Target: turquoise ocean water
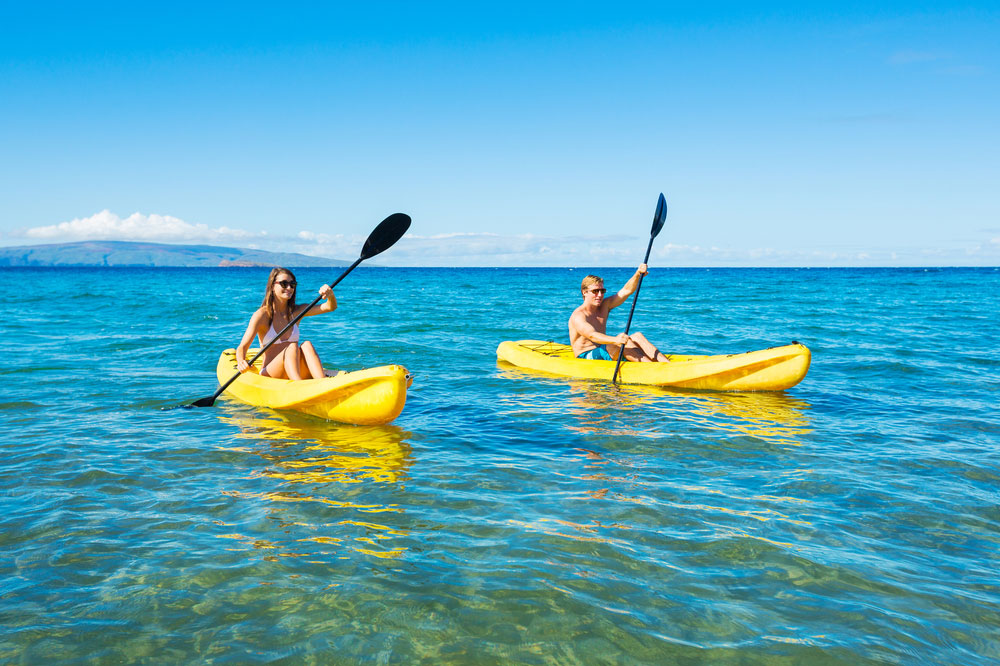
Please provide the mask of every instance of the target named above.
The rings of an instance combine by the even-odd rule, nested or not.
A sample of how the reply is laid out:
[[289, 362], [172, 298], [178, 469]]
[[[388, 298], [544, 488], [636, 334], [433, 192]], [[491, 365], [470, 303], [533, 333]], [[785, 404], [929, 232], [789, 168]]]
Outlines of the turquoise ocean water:
[[[2, 269], [5, 354], [0, 366], [0, 662], [8, 663], [849, 664], [964, 664], [1000, 661], [1000, 269], [655, 269], [644, 282], [633, 326], [669, 352], [732, 353], [799, 340], [813, 350], [812, 370], [801, 385], [776, 395], [681, 392], [535, 376], [496, 365], [495, 348], [502, 339], [563, 339], [585, 269], [392, 269], [361, 266], [338, 286], [339, 311], [303, 322], [302, 331], [332, 369], [400, 363], [416, 374], [406, 407], [394, 425], [380, 427], [347, 426], [221, 400], [212, 409], [166, 409], [213, 393], [218, 352], [236, 344], [263, 291], [264, 269]], [[302, 302], [342, 269], [297, 270]], [[616, 289], [632, 269], [600, 270]], [[610, 329], [623, 329], [628, 306], [617, 309]]]

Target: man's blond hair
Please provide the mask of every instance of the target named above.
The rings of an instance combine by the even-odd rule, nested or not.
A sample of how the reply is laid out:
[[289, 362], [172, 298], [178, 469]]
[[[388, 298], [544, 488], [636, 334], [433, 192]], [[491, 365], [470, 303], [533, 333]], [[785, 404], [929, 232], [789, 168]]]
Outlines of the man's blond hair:
[[603, 280], [601, 277], [591, 274], [589, 274], [583, 278], [581, 285], [581, 292], [587, 291], [589, 287], [595, 284], [603, 284]]

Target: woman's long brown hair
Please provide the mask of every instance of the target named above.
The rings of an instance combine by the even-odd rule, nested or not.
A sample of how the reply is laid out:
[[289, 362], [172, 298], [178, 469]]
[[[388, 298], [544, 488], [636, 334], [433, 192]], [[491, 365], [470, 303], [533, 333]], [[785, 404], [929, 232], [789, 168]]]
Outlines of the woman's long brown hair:
[[[267, 283], [265, 294], [261, 306], [264, 310], [268, 319], [269, 327], [273, 321], [275, 296], [274, 298], [273, 287], [279, 275], [286, 274], [290, 277], [292, 281], [296, 281], [294, 274], [288, 269], [281, 267], [276, 267], [271, 270]], [[290, 318], [296, 307], [295, 300], [297, 289], [296, 289], [289, 300], [288, 305], [288, 314]]]

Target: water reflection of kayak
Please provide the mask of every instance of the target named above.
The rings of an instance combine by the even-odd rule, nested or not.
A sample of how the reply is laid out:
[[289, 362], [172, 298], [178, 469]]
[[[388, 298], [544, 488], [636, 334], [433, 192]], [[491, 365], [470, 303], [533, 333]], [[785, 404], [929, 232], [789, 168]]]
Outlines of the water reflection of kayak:
[[272, 529], [244, 533], [235, 528], [220, 536], [242, 543], [247, 551], [258, 551], [264, 559], [275, 562], [287, 557], [325, 563], [342, 559], [351, 551], [384, 559], [401, 558], [407, 551], [407, 521], [393, 518], [405, 510], [394, 502], [386, 486], [406, 481], [408, 470], [414, 461], [408, 432], [393, 425], [354, 426], [332, 423], [289, 411], [284, 412], [250, 408], [232, 401], [220, 407], [221, 421], [237, 428], [233, 438], [225, 438], [223, 449], [259, 455], [265, 461], [250, 477], [233, 477], [233, 487], [222, 489], [222, 494], [253, 507], [252, 513], [262, 506], [274, 520]]
[[396, 482], [404, 478], [406, 470], [412, 463], [411, 447], [406, 441], [411, 434], [392, 425], [357, 426], [332, 424], [292, 412], [278, 412], [267, 410], [251, 410], [235, 405], [226, 408], [222, 420], [240, 428], [235, 438], [255, 445], [252, 450], [272, 463], [272, 467], [262, 471], [261, 476], [296, 483], [325, 483], [333, 481], [344, 483], [357, 483], [361, 481]]
[[[798, 446], [805, 444], [803, 436], [812, 432], [811, 403], [782, 391], [738, 392], [705, 391], [635, 384], [615, 387], [610, 383], [545, 375], [537, 390], [510, 392], [498, 398], [497, 405], [509, 416], [553, 417], [556, 421], [576, 432], [603, 436], [606, 447], [617, 438], [662, 438], [676, 435], [680, 424], [686, 423], [703, 429], [757, 437], [776, 444]], [[542, 373], [500, 362], [497, 376], [510, 380], [529, 380], [543, 378]], [[551, 391], [544, 387], [557, 381], [566, 386], [568, 391]]]
[[[226, 389], [226, 393], [252, 405], [281, 410], [292, 410], [339, 422], [370, 425], [386, 424], [395, 419], [401, 412], [405, 404], [407, 388], [412, 382], [406, 369], [398, 365], [381, 366], [352, 372], [343, 372], [331, 377], [293, 381], [260, 376], [258, 365], [244, 373]], [[234, 349], [227, 349], [220, 356], [216, 372], [221, 384], [226, 381], [237, 371]]]
[[[770, 391], [787, 389], [799, 383], [807, 373], [811, 358], [810, 350], [797, 342], [788, 345], [730, 355], [699, 355], [671, 354], [669, 363], [622, 363], [619, 373], [619, 381], [624, 384], [640, 384], [695, 389], [730, 391]], [[611, 381], [615, 365], [614, 361], [577, 359], [569, 345], [535, 340], [503, 341], [497, 349], [498, 359], [518, 367], [577, 378]]]

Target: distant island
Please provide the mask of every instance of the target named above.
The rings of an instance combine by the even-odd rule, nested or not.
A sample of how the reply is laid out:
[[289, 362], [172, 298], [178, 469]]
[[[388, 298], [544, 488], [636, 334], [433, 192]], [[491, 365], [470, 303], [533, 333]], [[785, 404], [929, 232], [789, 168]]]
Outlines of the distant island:
[[346, 266], [352, 262], [293, 253], [285, 253], [205, 245], [179, 245], [145, 242], [113, 241], [107, 240], [9, 247], [0, 247], [0, 266], [65, 266], [144, 267], [262, 267], [283, 266], [288, 268]]

